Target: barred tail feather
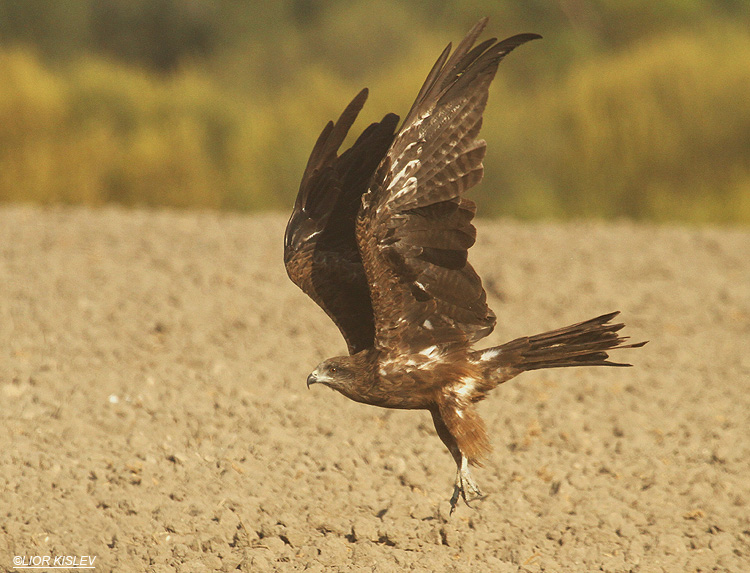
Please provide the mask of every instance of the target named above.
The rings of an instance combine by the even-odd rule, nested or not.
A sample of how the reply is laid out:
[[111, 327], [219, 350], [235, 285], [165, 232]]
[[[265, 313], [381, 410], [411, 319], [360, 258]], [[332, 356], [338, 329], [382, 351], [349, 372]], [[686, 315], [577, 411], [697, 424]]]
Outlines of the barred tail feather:
[[[618, 332], [626, 325], [609, 322], [620, 313], [617, 311], [566, 327], [533, 336], [520, 338], [491, 349], [480, 351], [481, 360], [485, 362], [488, 373], [493, 372], [496, 383], [503, 382], [524, 371], [547, 368], [582, 366], [631, 366], [630, 364], [610, 361], [608, 352], [615, 349], [636, 348], [645, 345], [647, 341], [636, 343], [627, 343], [628, 337], [619, 336]], [[497, 381], [498, 372], [503, 379]]]

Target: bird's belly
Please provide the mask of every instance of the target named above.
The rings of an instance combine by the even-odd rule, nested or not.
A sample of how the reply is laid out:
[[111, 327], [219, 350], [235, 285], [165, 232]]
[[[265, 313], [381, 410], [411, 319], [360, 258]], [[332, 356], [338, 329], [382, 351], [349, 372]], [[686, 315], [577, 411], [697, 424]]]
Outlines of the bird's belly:
[[368, 395], [368, 403], [381, 407], [399, 409], [427, 409], [435, 405], [435, 392], [441, 385], [434, 372], [408, 367], [401, 369], [393, 369], [385, 372], [381, 369]]

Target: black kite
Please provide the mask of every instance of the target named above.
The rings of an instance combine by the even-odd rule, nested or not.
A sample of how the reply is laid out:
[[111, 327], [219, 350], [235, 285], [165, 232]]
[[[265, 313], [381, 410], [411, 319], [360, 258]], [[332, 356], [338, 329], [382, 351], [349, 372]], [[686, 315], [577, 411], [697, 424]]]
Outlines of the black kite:
[[468, 464], [478, 464], [491, 448], [484, 424], [473, 405], [494, 388], [524, 371], [544, 368], [598, 365], [625, 366], [608, 360], [609, 349], [638, 347], [617, 334], [624, 325], [610, 323], [616, 312], [553, 331], [482, 350], [472, 350], [472, 345], [492, 331], [496, 322], [478, 275], [467, 260], [468, 249], [475, 243], [475, 204], [462, 195], [482, 179], [485, 142], [478, 138], [490, 84], [502, 59], [517, 46], [541, 36], [524, 33], [499, 42], [492, 38], [473, 46], [488, 20], [477, 23], [452, 54], [450, 44], [437, 60], [399, 130], [397, 115], [389, 114], [366, 129], [349, 149], [339, 155], [338, 150], [367, 98], [366, 88], [353, 99], [336, 123], [328, 122], [313, 148], [285, 234], [285, 265], [290, 278], [328, 314], [345, 337], [350, 355], [325, 360], [308, 377], [307, 384], [322, 383], [359, 402], [389, 408], [430, 410], [438, 434], [457, 463], [457, 475], [451, 502], [451, 512], [460, 498], [467, 502], [482, 495], [469, 473]]

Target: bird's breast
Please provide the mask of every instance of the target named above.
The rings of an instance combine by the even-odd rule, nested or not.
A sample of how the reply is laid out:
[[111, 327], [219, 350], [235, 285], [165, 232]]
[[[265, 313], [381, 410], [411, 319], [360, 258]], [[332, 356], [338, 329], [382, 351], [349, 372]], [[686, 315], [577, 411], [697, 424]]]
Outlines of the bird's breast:
[[447, 388], [454, 388], [467, 399], [477, 384], [473, 382], [477, 375], [473, 370], [477, 368], [461, 356], [444, 356], [431, 347], [419, 353], [382, 359], [378, 362], [372, 394], [377, 397], [379, 406], [393, 408], [416, 409], [425, 409], [434, 406], [439, 397]]

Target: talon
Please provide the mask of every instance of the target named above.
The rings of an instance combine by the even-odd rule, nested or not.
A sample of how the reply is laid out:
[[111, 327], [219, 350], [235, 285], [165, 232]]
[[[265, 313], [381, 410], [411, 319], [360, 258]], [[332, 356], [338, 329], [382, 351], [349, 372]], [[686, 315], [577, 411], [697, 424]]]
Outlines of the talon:
[[470, 475], [466, 458], [462, 457], [461, 464], [457, 473], [453, 494], [450, 500], [451, 507], [450, 511], [450, 515], [452, 515], [458, 503], [459, 498], [463, 499], [464, 503], [469, 507], [474, 509], [470, 503], [485, 497]]
[[455, 484], [453, 493], [450, 502], [451, 507], [449, 515], [452, 515], [455, 510], [458, 503], [459, 496], [464, 496], [462, 491], [457, 484], [456, 486]]

